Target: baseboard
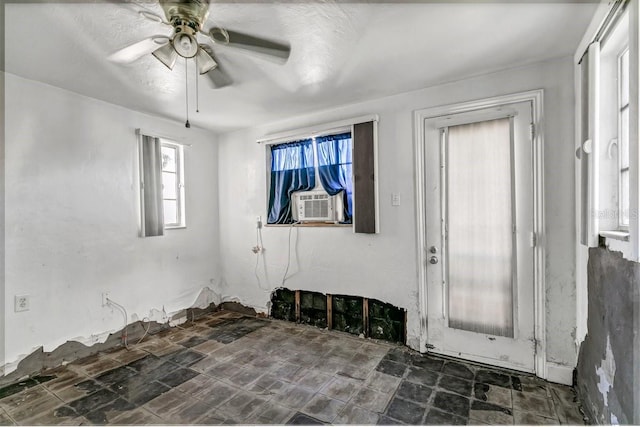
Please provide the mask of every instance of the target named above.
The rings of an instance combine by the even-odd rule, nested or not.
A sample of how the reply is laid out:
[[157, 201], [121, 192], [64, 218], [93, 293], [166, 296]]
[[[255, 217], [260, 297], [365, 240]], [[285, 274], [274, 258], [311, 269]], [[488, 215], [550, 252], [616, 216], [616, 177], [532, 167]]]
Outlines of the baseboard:
[[573, 372], [574, 368], [566, 365], [562, 365], [555, 363], [551, 362], [547, 362], [546, 367], [547, 375], [546, 380], [552, 382], [571, 386], [573, 383]]

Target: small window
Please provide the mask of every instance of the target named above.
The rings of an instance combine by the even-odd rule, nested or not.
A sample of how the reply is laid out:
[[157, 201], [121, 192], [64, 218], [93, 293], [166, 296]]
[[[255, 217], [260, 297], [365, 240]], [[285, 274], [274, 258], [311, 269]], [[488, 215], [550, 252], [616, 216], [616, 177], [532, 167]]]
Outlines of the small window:
[[140, 134], [139, 144], [140, 166], [141, 226], [141, 236], [146, 237], [163, 235], [165, 229], [186, 227], [185, 214], [184, 165], [182, 145], [163, 139]]
[[162, 191], [164, 224], [165, 228], [185, 227], [184, 212], [184, 205], [183, 164], [182, 160], [183, 154], [183, 149], [181, 145], [172, 143], [165, 140], [161, 140], [162, 166]]
[[269, 170], [270, 174], [268, 216], [267, 224], [291, 224], [305, 221], [305, 218], [311, 218], [310, 222], [321, 222], [323, 217], [328, 222], [352, 223], [353, 190], [352, 151], [352, 140], [350, 131], [341, 133], [312, 137], [271, 146], [268, 151], [270, 155]]

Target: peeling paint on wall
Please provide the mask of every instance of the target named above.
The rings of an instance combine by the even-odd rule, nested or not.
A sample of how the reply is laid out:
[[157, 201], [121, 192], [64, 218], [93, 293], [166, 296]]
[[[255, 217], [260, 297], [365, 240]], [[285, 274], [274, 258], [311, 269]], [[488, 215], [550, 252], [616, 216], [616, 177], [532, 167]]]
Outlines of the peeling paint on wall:
[[215, 292], [208, 287], [204, 287], [196, 299], [192, 306], [203, 309], [207, 307], [211, 304], [219, 305], [222, 301], [221, 295]]
[[[53, 348], [45, 346], [34, 346], [29, 353], [18, 355], [16, 360], [5, 363], [1, 368], [3, 378], [0, 378], [0, 383], [5, 383], [23, 376], [32, 374], [44, 368], [49, 368], [68, 363], [76, 359], [123, 343], [123, 336], [127, 334], [129, 342], [140, 337], [148, 331], [177, 326], [200, 315], [200, 313], [211, 311], [220, 305], [214, 302], [219, 296], [206, 286], [199, 294], [193, 303], [188, 308], [174, 311], [168, 314], [164, 306], [160, 309], [151, 309], [148, 316], [142, 318], [136, 313], [129, 314], [125, 322], [121, 322], [121, 327], [86, 336], [76, 336]], [[112, 311], [117, 312], [117, 308], [111, 306]]]
[[576, 375], [577, 391], [584, 408], [591, 421], [597, 424], [638, 424], [634, 414], [638, 403], [634, 379], [634, 371], [638, 365], [635, 360], [634, 343], [638, 335], [638, 313], [637, 308], [640, 297], [637, 286], [640, 281], [640, 263], [631, 262], [623, 258], [621, 253], [608, 250], [603, 247], [589, 249], [589, 258], [587, 267], [588, 305], [587, 333], [580, 347]]
[[611, 348], [610, 337], [607, 335], [607, 344], [605, 358], [602, 362], [600, 367], [596, 367], [596, 374], [600, 379], [597, 385], [599, 390], [603, 397], [604, 405], [606, 408], [608, 405], [608, 396], [609, 390], [613, 388], [613, 384], [616, 370], [615, 361]]

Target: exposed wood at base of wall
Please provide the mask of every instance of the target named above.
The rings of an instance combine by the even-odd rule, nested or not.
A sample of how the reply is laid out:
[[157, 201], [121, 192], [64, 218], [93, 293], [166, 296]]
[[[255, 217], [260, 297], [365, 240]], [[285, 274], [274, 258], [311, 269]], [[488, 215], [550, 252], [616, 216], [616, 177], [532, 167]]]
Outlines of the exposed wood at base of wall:
[[[363, 326], [365, 331], [369, 331], [370, 326], [369, 319], [369, 302], [368, 298], [363, 298]], [[367, 333], [364, 334], [368, 335]]]
[[328, 329], [333, 329], [333, 323], [332, 316], [333, 318], [332, 307], [333, 303], [332, 300], [332, 296], [331, 294], [327, 294], [327, 325]]
[[284, 288], [278, 288], [271, 294], [271, 305], [270, 316], [276, 319], [313, 325], [317, 327], [337, 330], [367, 337], [406, 344], [407, 328], [407, 310], [377, 300], [364, 297], [341, 295], [325, 294], [311, 291], [291, 290]]

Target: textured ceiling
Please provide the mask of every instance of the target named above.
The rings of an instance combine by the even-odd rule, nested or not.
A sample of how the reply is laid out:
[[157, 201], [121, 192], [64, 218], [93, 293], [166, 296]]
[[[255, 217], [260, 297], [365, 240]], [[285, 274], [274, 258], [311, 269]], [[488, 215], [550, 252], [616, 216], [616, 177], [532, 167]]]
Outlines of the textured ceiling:
[[[328, 1], [275, 3], [212, 2], [206, 27], [218, 26], [289, 42], [293, 52], [284, 66], [222, 45], [214, 45], [217, 61], [236, 83], [232, 86], [213, 90], [206, 79], [199, 80], [199, 113], [195, 114], [195, 71], [192, 60], [188, 64], [190, 117], [192, 125], [222, 132], [285, 118], [289, 116], [425, 87], [444, 82], [572, 54], [598, 5], [595, 1], [495, 2], [398, 2], [392, 3], [338, 2]], [[126, 65], [110, 62], [106, 57], [119, 49], [151, 35], [171, 35], [171, 28], [141, 17], [137, 12], [141, 6], [134, 3], [15, 3], [5, 5], [5, 68], [7, 72], [133, 109], [183, 121], [185, 117], [185, 63], [178, 62], [172, 72], [150, 55]], [[145, 1], [140, 5], [162, 16], [162, 11], [157, 2]]]

